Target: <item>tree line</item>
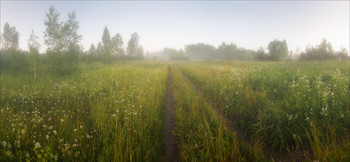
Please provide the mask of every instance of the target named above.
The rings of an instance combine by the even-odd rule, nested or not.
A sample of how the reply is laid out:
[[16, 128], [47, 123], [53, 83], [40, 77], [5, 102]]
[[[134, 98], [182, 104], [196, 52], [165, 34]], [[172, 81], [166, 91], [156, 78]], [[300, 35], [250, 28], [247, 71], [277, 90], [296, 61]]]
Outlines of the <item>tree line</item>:
[[83, 62], [90, 63], [95, 61], [99, 61], [105, 64], [111, 64], [120, 59], [131, 59], [135, 60], [144, 58], [144, 52], [143, 48], [139, 43], [139, 36], [136, 32], [132, 34], [126, 49], [124, 49], [121, 35], [117, 32], [112, 38], [107, 27], [104, 28], [103, 34], [100, 42], [98, 44], [96, 49], [93, 43], [88, 51], [83, 51], [83, 48], [80, 42], [83, 36], [78, 33], [79, 23], [75, 12], [68, 13], [68, 19], [65, 21], [60, 21], [60, 14], [56, 11], [55, 7], [51, 6], [45, 15], [46, 17], [44, 24], [46, 28], [44, 32], [44, 43], [47, 47], [46, 51], [40, 54], [41, 45], [38, 40], [39, 38], [33, 30], [28, 40], [28, 51], [24, 51], [19, 48], [19, 34], [15, 27], [5, 23], [1, 37], [1, 46], [2, 44], [0, 61], [1, 65], [1, 72], [8, 72], [14, 74], [30, 71], [32, 71], [35, 79], [37, 74], [38, 69], [45, 69], [50, 73], [60, 75], [68, 75], [77, 71], [79, 63]]
[[[19, 34], [15, 27], [5, 23], [1, 37], [1, 54], [0, 58], [1, 68], [1, 72], [8, 72], [14, 74], [31, 71], [36, 79], [38, 71], [42, 71], [44, 69], [50, 73], [60, 75], [67, 75], [73, 73], [78, 70], [78, 64], [82, 62], [89, 64], [93, 62], [100, 62], [108, 65], [118, 61], [127, 59], [134, 60], [145, 59], [143, 47], [139, 43], [140, 36], [136, 33], [133, 33], [125, 48], [121, 35], [117, 32], [112, 37], [106, 25], [105, 26], [101, 40], [96, 47], [93, 43], [88, 51], [84, 51], [80, 43], [82, 36], [78, 33], [79, 23], [75, 12], [68, 13], [68, 19], [65, 21], [60, 21], [60, 14], [56, 11], [55, 7], [51, 6], [45, 16], [44, 24], [46, 28], [44, 32], [44, 43], [47, 47], [46, 52], [39, 54], [41, 46], [38, 40], [39, 38], [33, 30], [27, 42], [28, 47], [28, 51], [24, 51], [19, 48]], [[185, 45], [184, 50], [179, 50], [167, 48], [157, 53], [170, 60], [182, 60], [195, 59], [206, 60], [210, 59], [271, 61], [282, 61], [291, 60], [293, 56], [292, 52], [288, 50], [288, 46], [286, 40], [279, 40], [275, 39], [268, 44], [267, 48], [268, 52], [262, 47], [258, 50], [252, 50], [239, 47], [234, 43], [226, 44], [224, 41], [217, 49], [213, 45], [201, 43]], [[320, 60], [343, 59], [349, 59], [348, 51], [344, 48], [339, 51], [334, 51], [331, 44], [324, 38], [319, 45], [315, 46], [307, 47], [305, 51], [301, 53], [298, 59], [305, 61]], [[153, 59], [158, 59], [154, 56]]]
[[347, 49], [343, 48], [339, 51], [334, 51], [331, 44], [324, 38], [319, 45], [315, 46], [307, 47], [305, 51], [296, 56], [293, 52], [288, 50], [288, 46], [286, 40], [279, 40], [275, 39], [268, 44], [267, 48], [268, 52], [265, 52], [265, 49], [261, 46], [257, 51], [238, 47], [237, 45], [232, 43], [228, 44], [224, 42], [216, 49], [213, 45], [201, 43], [186, 45], [184, 50], [179, 50], [168, 48], [164, 48], [164, 50], [159, 52], [155, 53], [155, 55], [164, 55], [165, 59], [174, 60], [186, 60], [190, 59], [207, 60], [213, 59], [220, 60], [244, 60], [267, 61], [281, 61], [296, 60], [307, 61], [320, 60], [318, 61], [327, 60], [345, 60], [349, 58]]

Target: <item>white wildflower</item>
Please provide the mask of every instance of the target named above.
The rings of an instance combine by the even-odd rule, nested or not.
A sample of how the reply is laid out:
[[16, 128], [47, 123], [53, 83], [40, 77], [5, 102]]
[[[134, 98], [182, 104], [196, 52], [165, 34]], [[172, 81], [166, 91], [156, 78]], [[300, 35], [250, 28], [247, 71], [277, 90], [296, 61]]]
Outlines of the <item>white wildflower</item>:
[[38, 141], [37, 143], [36, 141], [34, 149], [35, 148], [41, 148], [41, 145]]
[[7, 146], [7, 142], [5, 141], [3, 141], [2, 144], [3, 147], [6, 147]]

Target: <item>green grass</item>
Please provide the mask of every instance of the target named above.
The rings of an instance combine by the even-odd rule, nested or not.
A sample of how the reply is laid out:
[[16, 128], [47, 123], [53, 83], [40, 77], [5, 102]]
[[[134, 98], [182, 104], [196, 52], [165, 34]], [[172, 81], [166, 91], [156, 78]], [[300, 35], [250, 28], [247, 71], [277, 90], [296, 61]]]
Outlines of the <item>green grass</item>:
[[294, 151], [301, 152], [304, 150], [311, 150], [313, 159], [323, 159], [321, 156], [325, 157], [340, 144], [344, 142], [348, 142], [350, 123], [349, 78], [349, 62], [343, 61], [335, 61], [331, 62], [320, 62], [260, 63], [253, 62], [213, 63], [182, 64], [180, 66], [184, 73], [195, 82], [206, 95], [207, 99], [212, 101], [215, 105], [225, 112], [226, 116], [236, 121], [236, 126], [245, 131], [253, 138], [258, 137], [262, 137], [266, 146], [273, 149], [284, 152]]
[[263, 155], [256, 153], [247, 154], [241, 150], [246, 150], [249, 148], [241, 148], [240, 144], [237, 140], [236, 135], [225, 127], [223, 123], [223, 119], [218, 117], [213, 109], [209, 106], [204, 98], [200, 96], [193, 86], [184, 78], [178, 68], [173, 67], [172, 70], [174, 93], [174, 100], [176, 104], [176, 135], [179, 141], [180, 157], [180, 161], [258, 161], [264, 160]]
[[162, 155], [160, 150], [162, 143], [162, 120], [161, 115], [165, 101], [167, 74], [167, 67], [159, 64], [149, 67], [141, 65], [135, 66], [124, 65], [120, 66], [106, 66], [83, 69], [81, 73], [70, 77], [55, 79], [50, 77], [42, 78], [35, 83], [25, 76], [13, 77], [2, 75], [0, 127], [0, 141], [4, 143], [0, 148], [0, 161], [19, 160], [51, 160], [57, 159], [65, 161], [75, 160], [90, 161], [155, 161]]
[[[182, 62], [122, 61], [115, 65], [107, 66], [99, 64], [88, 65], [82, 64], [79, 70], [70, 76], [62, 77], [54, 76], [42, 69], [43, 73], [38, 74], [38, 79], [34, 80], [32, 74], [23, 74], [15, 76], [3, 72], [0, 77], [1, 84], [0, 113], [0, 161], [127, 161], [160, 161], [165, 156], [163, 143], [164, 117], [169, 69], [170, 66], [172, 77], [173, 97], [175, 104], [176, 135], [180, 161], [268, 161], [270, 157], [262, 152], [273, 150], [280, 153], [297, 152], [306, 155], [305, 161], [349, 161], [350, 143], [350, 73], [348, 61], [306, 62], [233, 62], [226, 61]], [[236, 127], [251, 138], [252, 143], [248, 144], [238, 140], [235, 134], [226, 127], [223, 120], [209, 104], [219, 109], [225, 117], [233, 120]], [[190, 79], [202, 93], [201, 95], [184, 75]]]

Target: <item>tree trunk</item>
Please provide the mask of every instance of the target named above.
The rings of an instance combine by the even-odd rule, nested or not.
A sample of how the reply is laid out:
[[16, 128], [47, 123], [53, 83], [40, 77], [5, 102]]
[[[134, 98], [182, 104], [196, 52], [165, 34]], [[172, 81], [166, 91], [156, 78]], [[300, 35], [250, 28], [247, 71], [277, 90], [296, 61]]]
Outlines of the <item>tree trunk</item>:
[[34, 62], [34, 78], [36, 81], [36, 67]]

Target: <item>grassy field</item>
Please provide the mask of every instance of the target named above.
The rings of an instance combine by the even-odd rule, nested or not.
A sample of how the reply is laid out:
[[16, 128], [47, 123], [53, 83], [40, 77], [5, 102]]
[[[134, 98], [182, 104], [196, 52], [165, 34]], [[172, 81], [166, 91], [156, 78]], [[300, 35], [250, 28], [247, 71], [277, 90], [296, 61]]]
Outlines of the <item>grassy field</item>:
[[[289, 62], [285, 63], [265, 62], [142, 62], [125, 62], [114, 65], [81, 65], [80, 71], [69, 77], [54, 77], [50, 75], [40, 76], [35, 82], [30, 74], [17, 76], [1, 74], [0, 125], [0, 161], [56, 161], [162, 161], [166, 154], [163, 138], [169, 134], [163, 133], [168, 122], [164, 117], [167, 102], [171, 99], [174, 109], [175, 127], [172, 131], [176, 138], [175, 146], [178, 151], [176, 159], [180, 161], [301, 161], [345, 161], [350, 160], [350, 65], [348, 61], [316, 62]], [[166, 94], [171, 86], [171, 98]], [[172, 79], [168, 83], [169, 75]]]

